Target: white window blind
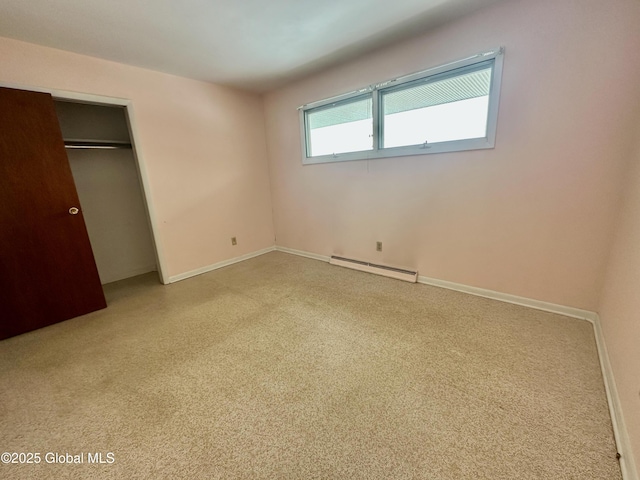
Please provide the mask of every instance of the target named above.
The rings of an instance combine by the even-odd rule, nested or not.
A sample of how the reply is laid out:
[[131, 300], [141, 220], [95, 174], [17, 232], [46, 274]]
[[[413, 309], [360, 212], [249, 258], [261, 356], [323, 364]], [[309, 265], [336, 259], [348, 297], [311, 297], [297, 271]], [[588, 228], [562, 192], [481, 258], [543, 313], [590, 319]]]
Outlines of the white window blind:
[[486, 133], [492, 65], [481, 64], [461, 71], [448, 72], [445, 76], [437, 76], [412, 82], [381, 92], [381, 116], [382, 124], [381, 147], [386, 148], [435, 143], [485, 137]]
[[372, 117], [372, 99], [369, 95], [362, 98], [357, 98], [330, 105], [308, 112], [306, 117], [308, 150], [310, 156], [332, 155], [342, 153], [369, 150], [373, 149], [372, 136], [373, 126]]
[[396, 113], [470, 99], [489, 95], [492, 69], [490, 65], [479, 70], [429, 82], [417, 81], [418, 85], [410, 84], [401, 88], [383, 93], [384, 105], [384, 113], [388, 115]]

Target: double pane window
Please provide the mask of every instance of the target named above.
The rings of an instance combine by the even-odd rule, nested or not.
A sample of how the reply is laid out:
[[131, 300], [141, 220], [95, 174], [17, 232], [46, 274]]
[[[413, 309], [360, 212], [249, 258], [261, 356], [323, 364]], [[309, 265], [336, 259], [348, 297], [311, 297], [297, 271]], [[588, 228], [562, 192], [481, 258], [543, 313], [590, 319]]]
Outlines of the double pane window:
[[502, 48], [444, 66], [390, 81], [330, 100], [322, 101], [302, 107], [303, 163], [320, 163], [330, 161], [351, 160], [488, 148], [494, 147], [502, 58]]

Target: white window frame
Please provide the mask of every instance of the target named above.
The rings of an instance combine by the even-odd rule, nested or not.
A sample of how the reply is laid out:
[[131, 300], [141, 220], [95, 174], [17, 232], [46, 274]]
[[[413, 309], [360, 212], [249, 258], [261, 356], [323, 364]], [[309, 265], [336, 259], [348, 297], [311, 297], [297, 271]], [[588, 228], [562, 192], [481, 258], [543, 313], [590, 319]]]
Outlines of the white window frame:
[[[355, 91], [303, 105], [298, 108], [302, 149], [302, 163], [306, 165], [323, 163], [430, 154], [470, 150], [494, 148], [496, 132], [504, 52], [504, 47], [500, 47], [453, 62], [362, 88]], [[489, 96], [486, 137], [442, 142], [427, 144], [385, 148], [380, 148], [380, 140], [382, 133], [382, 121], [379, 104], [382, 93], [387, 89], [395, 89], [401, 85], [434, 76], [448, 73], [461, 68], [493, 61], [493, 68]], [[373, 149], [369, 150], [310, 157], [309, 132], [307, 121], [307, 112], [339, 103], [362, 95], [371, 95], [373, 102]]]

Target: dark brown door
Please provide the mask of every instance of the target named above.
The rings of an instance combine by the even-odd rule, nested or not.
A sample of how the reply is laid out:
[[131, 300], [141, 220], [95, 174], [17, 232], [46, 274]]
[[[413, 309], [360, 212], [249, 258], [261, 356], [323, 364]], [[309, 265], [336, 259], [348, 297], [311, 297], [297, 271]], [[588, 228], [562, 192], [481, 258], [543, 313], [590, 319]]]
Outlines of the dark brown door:
[[0, 340], [104, 308], [106, 304], [94, 259], [51, 96], [47, 94], [0, 88]]

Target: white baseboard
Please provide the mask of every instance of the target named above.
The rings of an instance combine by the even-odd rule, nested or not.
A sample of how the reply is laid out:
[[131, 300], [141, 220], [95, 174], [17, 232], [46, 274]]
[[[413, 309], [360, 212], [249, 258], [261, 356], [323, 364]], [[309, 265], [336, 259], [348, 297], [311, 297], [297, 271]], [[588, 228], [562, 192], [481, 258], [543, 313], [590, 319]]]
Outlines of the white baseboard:
[[606, 346], [599, 316], [596, 314], [594, 322], [594, 331], [599, 358], [611, 417], [615, 440], [618, 452], [621, 456], [619, 461], [622, 473], [623, 480], [640, 480], [634, 459], [633, 451], [624, 419], [615, 381]]
[[286, 247], [276, 246], [274, 250], [282, 252], [296, 255], [321, 261], [328, 262], [330, 261], [330, 256], [326, 256], [308, 252], [292, 249]]
[[452, 282], [422, 276], [418, 276], [418, 283], [444, 288], [509, 303], [575, 318], [587, 320], [594, 323], [597, 317], [595, 312], [533, 299], [518, 296]]
[[264, 249], [248, 253], [244, 255], [226, 260], [177, 275], [169, 277], [169, 283], [173, 283], [195, 276], [202, 274], [240, 262], [274, 251], [277, 248], [273, 246]]
[[[594, 323], [597, 317], [595, 312], [579, 309], [528, 298], [494, 291], [490, 290], [422, 276], [418, 276], [418, 283], [444, 288], [500, 301], [532, 308], [575, 318], [584, 319]], [[276, 245], [275, 250], [326, 262], [330, 262], [332, 257], [279, 246]]]

